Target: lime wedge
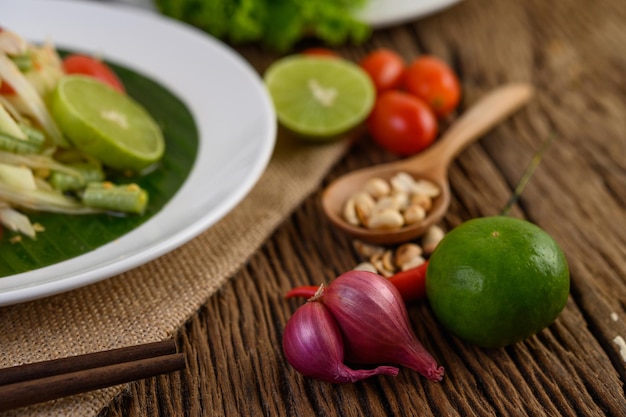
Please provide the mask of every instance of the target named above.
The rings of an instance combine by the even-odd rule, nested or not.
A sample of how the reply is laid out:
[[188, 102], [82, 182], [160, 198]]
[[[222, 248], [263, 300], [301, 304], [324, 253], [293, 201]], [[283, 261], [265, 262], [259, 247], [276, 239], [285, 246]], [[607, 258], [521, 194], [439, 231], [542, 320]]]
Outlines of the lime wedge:
[[375, 100], [375, 88], [368, 74], [354, 63], [340, 58], [315, 57], [303, 55], [293, 55], [281, 59], [272, 64], [265, 73], [264, 79], [273, 101], [279, 122], [286, 128], [302, 136], [321, 139], [335, 137], [357, 126], [369, 115]]
[[143, 107], [128, 96], [119, 92], [99, 81], [89, 77], [73, 75], [62, 78], [55, 89], [51, 103], [51, 111], [61, 130], [71, 143], [79, 149], [99, 160], [105, 165], [118, 170], [140, 171], [156, 162], [162, 157], [165, 145], [162, 133], [158, 125]]

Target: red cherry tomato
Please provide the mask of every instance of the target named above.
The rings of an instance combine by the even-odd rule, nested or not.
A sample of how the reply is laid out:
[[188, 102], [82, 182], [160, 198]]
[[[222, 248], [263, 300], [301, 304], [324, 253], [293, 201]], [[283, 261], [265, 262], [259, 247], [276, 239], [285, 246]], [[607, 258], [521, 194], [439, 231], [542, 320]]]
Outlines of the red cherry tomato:
[[400, 87], [402, 84], [406, 66], [402, 57], [393, 51], [386, 49], [380, 49], [370, 53], [363, 58], [359, 64], [370, 76], [376, 88], [379, 93], [383, 91]]
[[73, 54], [63, 58], [63, 68], [66, 74], [79, 74], [93, 77], [107, 84], [117, 90], [124, 93], [125, 89], [122, 83], [112, 69], [103, 62], [97, 59], [85, 55]]
[[7, 95], [14, 95], [15, 93], [15, 91], [11, 85], [4, 81], [0, 81], [0, 94]]
[[408, 93], [397, 90], [388, 90], [379, 96], [367, 121], [368, 130], [376, 143], [384, 149], [399, 155], [405, 156], [417, 153], [430, 145], [434, 140], [438, 131], [438, 126], [436, 117], [428, 105], [420, 99]]
[[309, 48], [302, 51], [301, 53], [307, 55], [322, 57], [336, 58], [340, 58], [340, 54], [333, 50], [327, 48], [319, 47], [312, 47], [314, 48]]
[[443, 118], [455, 110], [459, 103], [461, 94], [460, 84], [456, 74], [446, 63], [438, 58], [431, 56], [425, 55], [415, 59], [409, 66], [406, 72], [405, 79], [405, 86], [407, 91], [423, 99], [433, 110], [439, 118]]

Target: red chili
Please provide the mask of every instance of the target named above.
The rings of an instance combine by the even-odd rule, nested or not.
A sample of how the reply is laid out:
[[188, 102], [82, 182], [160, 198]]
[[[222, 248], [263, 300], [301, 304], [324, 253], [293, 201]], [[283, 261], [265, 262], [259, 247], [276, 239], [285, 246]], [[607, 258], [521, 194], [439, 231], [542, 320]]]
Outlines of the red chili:
[[415, 301], [413, 300], [423, 299], [426, 295], [426, 273], [428, 262], [427, 261], [414, 268], [399, 272], [389, 277], [389, 281], [394, 284], [401, 294], [405, 302]]
[[[405, 271], [398, 272], [387, 279], [398, 289], [404, 301], [409, 302], [422, 299], [426, 296], [426, 273], [428, 262], [427, 261], [416, 267]], [[319, 286], [299, 286], [288, 291], [285, 298], [301, 297], [310, 298], [314, 296], [319, 288]]]
[[285, 298], [301, 297], [310, 298], [314, 296], [319, 288], [319, 286], [300, 286], [289, 290], [285, 296]]

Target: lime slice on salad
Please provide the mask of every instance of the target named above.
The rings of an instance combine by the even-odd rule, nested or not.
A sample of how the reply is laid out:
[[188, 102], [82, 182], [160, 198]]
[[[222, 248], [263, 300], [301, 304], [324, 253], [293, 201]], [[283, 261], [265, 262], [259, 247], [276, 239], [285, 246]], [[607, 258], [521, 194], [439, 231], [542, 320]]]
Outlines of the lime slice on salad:
[[278, 60], [267, 69], [264, 79], [273, 101], [279, 122], [289, 130], [306, 137], [322, 139], [335, 137], [360, 124], [369, 115], [375, 100], [375, 88], [368, 74], [354, 63], [338, 58], [316, 57], [301, 55], [294, 55]]
[[162, 133], [156, 122], [142, 106], [126, 95], [93, 78], [83, 76], [74, 75], [64, 77], [60, 80], [54, 92], [51, 103], [51, 111], [60, 128], [74, 146], [97, 159], [105, 165], [118, 170], [140, 171], [156, 162], [162, 157], [165, 145]]

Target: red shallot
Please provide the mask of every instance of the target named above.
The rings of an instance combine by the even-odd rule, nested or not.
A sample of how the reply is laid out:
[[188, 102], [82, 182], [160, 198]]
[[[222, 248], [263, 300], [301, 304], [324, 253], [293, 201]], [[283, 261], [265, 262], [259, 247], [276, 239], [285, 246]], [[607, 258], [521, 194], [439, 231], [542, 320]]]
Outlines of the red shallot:
[[316, 295], [312, 300], [318, 300], [325, 305], [341, 330], [346, 350], [346, 358], [350, 363], [373, 364], [388, 363], [400, 365], [413, 369], [432, 381], [441, 381], [444, 374], [444, 368], [437, 365], [436, 361], [418, 340], [410, 325], [407, 311], [401, 295], [394, 285], [380, 275], [365, 271], [353, 270], [340, 275], [327, 286], [322, 286]]
[[344, 355], [344, 343], [339, 329], [335, 320], [328, 310], [321, 302], [309, 301], [298, 308], [286, 324], [282, 341], [283, 350], [288, 361], [297, 371], [306, 376], [333, 383], [352, 383], [376, 375], [390, 375], [394, 376], [398, 374], [398, 368], [390, 366], [382, 366], [372, 369], [351, 369], [343, 363]]

